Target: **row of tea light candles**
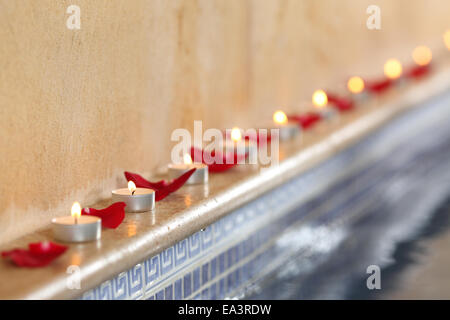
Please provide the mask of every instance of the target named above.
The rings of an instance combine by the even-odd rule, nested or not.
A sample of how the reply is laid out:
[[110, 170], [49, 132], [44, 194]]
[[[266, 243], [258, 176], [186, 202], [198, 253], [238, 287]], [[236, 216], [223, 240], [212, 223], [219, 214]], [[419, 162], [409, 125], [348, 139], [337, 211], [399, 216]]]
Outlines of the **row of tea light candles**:
[[[52, 220], [54, 237], [59, 240], [66, 242], [83, 242], [97, 240], [101, 238], [101, 219], [97, 217], [86, 215], [81, 215], [81, 207], [79, 203], [75, 202], [72, 207], [71, 216], [57, 217]], [[112, 198], [113, 202], [126, 202], [126, 212], [144, 212], [153, 210], [155, 206], [155, 191], [151, 189], [141, 188], [136, 188], [134, 181], [128, 181], [128, 188], [117, 189], [112, 191]], [[193, 163], [190, 155], [184, 155], [184, 164], [168, 164], [168, 172], [171, 178], [176, 177], [194, 168], [197, 169], [186, 182], [186, 184], [204, 184], [208, 183], [208, 165], [200, 163]], [[300, 132], [300, 126], [296, 123], [290, 123], [286, 115], [283, 111], [276, 111], [273, 116], [275, 128], [279, 129], [279, 137], [281, 141], [291, 139], [297, 136]], [[334, 114], [332, 109], [326, 108], [328, 101], [327, 94], [322, 90], [316, 90], [312, 97], [313, 104], [317, 107], [321, 116], [325, 119], [331, 118]], [[353, 77], [348, 80], [347, 84], [348, 90], [352, 93], [355, 100], [365, 99], [367, 96], [364, 91], [365, 87], [364, 80], [359, 77]], [[413, 52], [413, 59], [418, 66], [427, 66], [431, 61], [432, 56], [430, 48], [419, 46]], [[384, 68], [384, 72], [387, 78], [393, 80], [398, 79], [402, 73], [402, 64], [397, 60], [391, 59], [386, 62]], [[233, 128], [231, 132], [232, 141], [237, 141], [242, 138], [241, 131], [239, 128]], [[447, 31], [444, 36], [444, 42], [450, 51], [450, 31]]]
[[[85, 242], [101, 239], [101, 219], [95, 216], [81, 215], [81, 205], [76, 201], [71, 208], [71, 216], [58, 217], [52, 219], [53, 233], [56, 239], [66, 242]], [[155, 191], [147, 188], [137, 188], [134, 182], [130, 180], [128, 183], [128, 188], [117, 189], [112, 191], [112, 202], [124, 202], [126, 205], [126, 212], [134, 213], [152, 211], [155, 207]], [[185, 184], [204, 184], [208, 183], [208, 165], [201, 163], [193, 163], [191, 158], [187, 153], [184, 157], [184, 164], [178, 164], [173, 163], [168, 165], [168, 171], [170, 178], [175, 178], [194, 168], [196, 169]]]

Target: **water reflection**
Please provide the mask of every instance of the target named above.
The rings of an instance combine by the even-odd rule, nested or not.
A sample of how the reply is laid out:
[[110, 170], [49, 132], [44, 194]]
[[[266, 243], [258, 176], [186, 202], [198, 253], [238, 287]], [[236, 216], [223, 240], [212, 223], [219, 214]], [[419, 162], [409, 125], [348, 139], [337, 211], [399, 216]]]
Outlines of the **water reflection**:
[[80, 266], [82, 261], [81, 256], [79, 253], [75, 252], [71, 254], [70, 259], [70, 264], [73, 265]]
[[189, 208], [192, 204], [192, 200], [190, 195], [188, 194], [184, 196], [184, 202], [186, 206], [187, 207]]
[[130, 221], [127, 225], [127, 236], [130, 237], [134, 237], [137, 233], [137, 226], [136, 222], [132, 221]]

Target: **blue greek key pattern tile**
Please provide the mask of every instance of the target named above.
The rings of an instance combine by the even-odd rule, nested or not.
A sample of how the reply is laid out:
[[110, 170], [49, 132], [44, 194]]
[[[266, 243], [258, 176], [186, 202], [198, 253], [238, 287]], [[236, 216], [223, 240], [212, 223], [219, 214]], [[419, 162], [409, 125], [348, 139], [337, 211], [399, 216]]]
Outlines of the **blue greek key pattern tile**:
[[148, 285], [155, 281], [160, 275], [160, 256], [158, 255], [149, 259], [144, 262], [144, 267], [145, 281], [146, 285]]
[[112, 298], [112, 288], [111, 281], [106, 281], [96, 289], [96, 294], [100, 300], [111, 300]]
[[184, 239], [176, 244], [175, 247], [175, 265], [178, 266], [186, 261], [188, 257], [188, 239]]

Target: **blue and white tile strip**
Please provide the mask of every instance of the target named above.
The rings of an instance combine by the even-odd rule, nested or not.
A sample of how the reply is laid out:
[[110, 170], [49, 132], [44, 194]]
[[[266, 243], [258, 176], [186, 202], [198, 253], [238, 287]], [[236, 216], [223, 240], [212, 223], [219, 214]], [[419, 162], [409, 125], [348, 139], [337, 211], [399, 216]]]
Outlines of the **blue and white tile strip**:
[[218, 299], [237, 296], [251, 283], [257, 281], [289, 259], [290, 253], [274, 243], [294, 226], [303, 224], [316, 227], [325, 226], [332, 227], [370, 212], [383, 204], [379, 197], [388, 184], [396, 179], [396, 173], [407, 170], [438, 174], [441, 162], [449, 163], [450, 157], [450, 94], [430, 102], [425, 106], [407, 113], [356, 145], [338, 154], [324, 163], [238, 209], [199, 232], [192, 235], [169, 248], [83, 294], [81, 299]]

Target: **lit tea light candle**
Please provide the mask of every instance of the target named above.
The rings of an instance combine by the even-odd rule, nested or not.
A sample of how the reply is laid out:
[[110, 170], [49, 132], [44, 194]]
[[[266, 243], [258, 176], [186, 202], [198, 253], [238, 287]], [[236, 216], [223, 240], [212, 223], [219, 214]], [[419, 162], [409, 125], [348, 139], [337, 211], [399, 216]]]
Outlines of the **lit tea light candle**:
[[415, 63], [420, 66], [425, 66], [429, 64], [431, 62], [432, 58], [432, 50], [425, 46], [419, 46], [414, 49], [412, 53], [412, 57]]
[[403, 69], [401, 63], [396, 59], [390, 59], [385, 63], [384, 68], [384, 73], [386, 77], [392, 80], [399, 79], [402, 74]]
[[432, 59], [432, 50], [425, 46], [419, 46], [414, 49], [412, 53], [412, 57], [416, 65], [414, 66], [406, 72], [406, 76], [410, 78], [419, 78], [427, 74], [430, 69], [429, 65]]
[[239, 155], [252, 154], [257, 152], [257, 143], [248, 139], [243, 139], [242, 131], [239, 127], [235, 127], [231, 129], [230, 135], [231, 141], [227, 138], [223, 143], [223, 150], [226, 152], [233, 152]]
[[101, 219], [94, 216], [81, 215], [81, 207], [79, 203], [75, 202], [72, 207], [71, 216], [58, 217], [52, 219], [52, 226], [54, 238], [64, 242], [84, 242], [97, 240], [101, 238]]
[[227, 157], [231, 157], [233, 155], [237, 156], [237, 164], [256, 164], [258, 155], [258, 142], [251, 139], [243, 136], [243, 130], [237, 127], [235, 127], [231, 129], [231, 131], [227, 129], [225, 135], [225, 140], [222, 141], [221, 145], [222, 149], [216, 150], [219, 146], [215, 144], [207, 146], [205, 149], [207, 152], [218, 151], [223, 154]]
[[279, 129], [279, 139], [282, 141], [289, 140], [294, 138], [301, 133], [298, 123], [293, 123], [288, 122], [288, 120], [287, 116], [283, 111], [279, 110], [273, 114], [273, 120], [275, 124], [275, 129]]
[[352, 93], [352, 96], [355, 100], [360, 102], [366, 100], [368, 97], [367, 91], [365, 89], [365, 83], [363, 79], [361, 77], [357, 76], [353, 76], [348, 80], [347, 85], [348, 90]]
[[365, 86], [364, 81], [361, 77], [356, 76], [349, 78], [347, 85], [349, 91], [354, 94], [359, 94], [359, 93], [363, 92]]
[[333, 108], [330, 108], [326, 105], [328, 105], [328, 97], [324, 90], [317, 90], [313, 93], [312, 100], [313, 104], [316, 108], [317, 110], [320, 114], [321, 118], [326, 119], [330, 119], [337, 115], [337, 111]]
[[201, 163], [193, 163], [191, 156], [188, 154], [183, 155], [183, 162], [185, 163], [179, 164], [175, 164], [173, 163], [168, 165], [168, 172], [171, 179], [176, 178], [188, 171], [195, 168], [196, 169], [189, 179], [184, 183], [188, 185], [197, 184], [204, 184], [208, 183], [208, 165]]
[[255, 141], [250, 138], [253, 134], [252, 132], [249, 137], [248, 134], [245, 139], [243, 139], [242, 130], [236, 127], [231, 130], [230, 138], [231, 136], [231, 146], [230, 145], [230, 141], [226, 140], [225, 150], [226, 152], [231, 148], [236, 155], [243, 160], [238, 160], [238, 163], [242, 162], [248, 165], [258, 165], [258, 137]]
[[385, 63], [384, 68], [384, 73], [387, 78], [394, 84], [401, 87], [404, 86], [406, 82], [404, 77], [401, 77], [403, 72], [403, 68], [402, 65], [399, 60], [395, 59], [390, 59]]
[[123, 188], [112, 191], [112, 198], [113, 202], [126, 202], [125, 212], [143, 212], [152, 211], [155, 206], [155, 191], [151, 189], [143, 188], [136, 188], [134, 181], [128, 181], [128, 188]]
[[444, 33], [443, 37], [444, 41], [444, 43], [449, 51], [450, 49], [450, 30], [448, 30]]

